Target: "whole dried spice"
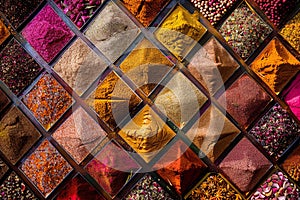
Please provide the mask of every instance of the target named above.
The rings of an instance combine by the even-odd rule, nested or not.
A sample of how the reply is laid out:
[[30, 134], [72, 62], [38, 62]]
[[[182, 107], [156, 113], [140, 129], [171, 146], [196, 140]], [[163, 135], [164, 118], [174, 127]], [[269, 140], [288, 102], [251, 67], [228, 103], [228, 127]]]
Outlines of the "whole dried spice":
[[212, 25], [216, 25], [228, 11], [236, 1], [237, 0], [190, 0], [191, 4], [192, 2], [196, 8], [198, 8], [203, 15], [203, 16], [209, 20]]
[[24, 37], [30, 44], [41, 56], [46, 62], [50, 62], [62, 49], [70, 40], [74, 34], [63, 21], [55, 12], [50, 5], [46, 5], [31, 21], [27, 26], [23, 29], [22, 34]]
[[106, 134], [104, 130], [100, 127], [98, 123], [95, 121], [80, 107], [74, 112], [72, 114], [53, 134], [53, 138], [62, 146], [63, 146], [70, 155], [79, 163], [98, 145]]
[[41, 134], [37, 130], [21, 111], [16, 107], [12, 107], [4, 117], [0, 121], [0, 149], [7, 158], [14, 164], [26, 153], [39, 138]]
[[293, 151], [284, 162], [282, 165], [282, 166], [284, 169], [294, 180], [299, 181], [300, 181], [300, 146], [297, 147], [297, 148], [293, 150]]
[[280, 32], [280, 33], [291, 45], [293, 47], [299, 52], [300, 52], [300, 39], [299, 41], [300, 35], [300, 11], [296, 16], [287, 23]]
[[153, 179], [150, 175], [147, 175], [141, 179], [131, 191], [124, 199], [129, 200], [134, 200], [139, 199], [148, 200], [157, 199], [172, 200], [172, 199], [168, 193], [155, 181]]
[[261, 178], [268, 170], [272, 164], [247, 138], [242, 138], [242, 139], [224, 159], [219, 166], [230, 179], [241, 191], [246, 193], [252, 190], [254, 186], [258, 183]]
[[217, 199], [236, 200], [241, 200], [243, 199], [241, 195], [237, 193], [227, 181], [218, 174], [210, 174], [200, 185], [193, 189], [186, 199], [189, 200], [213, 200]]
[[290, 12], [292, 12], [296, 6], [297, 2], [297, 0], [271, 0], [273, 1], [267, 0], [254, 0], [259, 6], [261, 10], [263, 10], [265, 14], [275, 26], [278, 26], [286, 16], [288, 16]]
[[96, 189], [87, 182], [82, 176], [78, 175], [76, 177], [71, 180], [59, 194], [56, 198], [56, 200], [85, 200], [83, 199], [90, 200], [105, 200], [96, 190]]
[[8, 178], [4, 181], [2, 185], [0, 185], [0, 199], [7, 200], [39, 200], [35, 196], [28, 188], [23, 182], [19, 176], [14, 172], [12, 172]]
[[107, 65], [96, 53], [94, 53], [79, 37], [63, 55], [57, 63], [55, 64], [54, 69], [68, 84], [74, 91], [80, 95], [82, 95], [98, 76], [103, 72]]
[[2, 90], [0, 88], [0, 111], [1, 113], [3, 109], [8, 106], [8, 105], [11, 101], [10, 100]]
[[161, 177], [173, 187], [174, 187], [178, 194], [184, 194], [189, 188], [203, 173], [207, 167], [191, 149], [182, 141], [179, 141], [174, 144], [160, 160], [153, 167]]
[[54, 1], [58, 6], [58, 7], [62, 9], [65, 14], [74, 22], [78, 28], [80, 28], [86, 23], [89, 18], [93, 16], [93, 15], [102, 2], [102, 0], [54, 0]]
[[282, 109], [280, 105], [276, 104], [251, 130], [249, 134], [253, 135], [256, 139], [263, 147], [267, 152], [270, 155], [278, 159], [289, 146], [300, 134], [300, 128], [294, 120], [289, 115], [286, 110]]
[[0, 0], [0, 11], [5, 14], [5, 16], [10, 22], [13, 26], [17, 28], [18, 27], [31, 15], [41, 3], [44, 0]]
[[300, 63], [283, 45], [277, 38], [276, 38], [271, 41], [250, 66], [253, 71], [260, 76], [261, 79], [266, 82], [271, 89], [276, 93], [279, 93], [289, 81], [296, 73], [300, 71]]
[[271, 97], [252, 79], [248, 75], [244, 74], [231, 85], [226, 91], [219, 99], [218, 101], [223, 104], [225, 102], [224, 106], [225, 106], [229, 114], [238, 122], [242, 125], [246, 127], [257, 117], [257, 113], [261, 112], [270, 101]]
[[8, 170], [9, 169], [7, 165], [5, 164], [1, 158], [0, 159], [0, 180]]
[[86, 169], [88, 172], [98, 183], [108, 193], [112, 196], [115, 196], [120, 190], [131, 178], [134, 174], [140, 167], [125, 151], [118, 146], [112, 142], [110, 142], [104, 147], [86, 167]]
[[13, 93], [18, 94], [26, 87], [31, 83], [40, 72], [41, 68], [36, 62], [22, 47], [14, 38], [9, 43], [2, 51], [0, 54], [0, 78], [9, 88]]
[[44, 140], [39, 146], [25, 161], [22, 165], [21, 169], [24, 173], [31, 181], [42, 193], [45, 197], [49, 195], [72, 169], [70, 165], [59, 153], [52, 145], [48, 140]]
[[291, 110], [298, 119], [299, 121], [300, 119], [300, 75], [299, 73], [295, 79], [291, 84], [284, 92], [285, 96], [284, 99], [285, 101], [288, 105]]
[[220, 32], [225, 39], [238, 55], [244, 59], [247, 59], [253, 52], [265, 39], [272, 31], [271, 27], [264, 22], [253, 10], [248, 7], [246, 3], [242, 3], [227, 19], [222, 25], [220, 29]]
[[0, 22], [0, 45], [9, 37], [10, 33], [8, 29], [2, 21], [1, 19]]
[[122, 1], [128, 10], [145, 26], [148, 26], [154, 19], [160, 11], [165, 5], [169, 0], [149, 0], [145, 1], [135, 0], [122, 0]]
[[198, 20], [200, 14], [196, 12], [192, 15], [191, 13], [181, 6], [177, 6], [167, 18], [163, 22], [160, 26], [155, 32], [156, 38], [170, 51], [174, 54], [177, 58], [182, 59], [187, 55], [190, 50], [202, 37], [206, 33], [206, 29]]
[[47, 130], [59, 119], [72, 104], [72, 98], [58, 82], [49, 74], [45, 74], [36, 84], [30, 92], [24, 96], [23, 100], [24, 104], [28, 107], [36, 118], [43, 126]]
[[300, 193], [299, 188], [291, 182], [289, 180], [281, 171], [280, 171], [273, 173], [254, 193], [250, 199], [253, 200], [257, 199], [262, 200], [267, 200], [274, 199], [283, 200], [287, 199], [292, 200], [298, 200], [300, 197]]

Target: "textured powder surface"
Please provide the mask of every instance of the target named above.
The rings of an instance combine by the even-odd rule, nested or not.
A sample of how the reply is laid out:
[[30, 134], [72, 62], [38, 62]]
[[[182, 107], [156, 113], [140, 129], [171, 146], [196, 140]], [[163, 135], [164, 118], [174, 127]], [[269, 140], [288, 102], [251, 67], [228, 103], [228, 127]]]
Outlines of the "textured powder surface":
[[79, 38], [72, 45], [62, 56], [57, 64], [55, 64], [54, 69], [69, 85], [71, 87], [80, 95], [83, 93], [104, 70], [107, 65]]
[[149, 0], [145, 1], [135, 0], [122, 0], [122, 1], [128, 10], [145, 26], [148, 26], [154, 19], [159, 12], [169, 0]]
[[45, 61], [50, 62], [69, 41], [73, 37], [73, 33], [62, 20], [49, 5], [46, 5], [33, 19], [27, 26], [23, 29], [22, 34], [24, 37], [30, 44], [41, 56]]
[[18, 94], [33, 81], [33, 80], [38, 74], [40, 72], [41, 68], [35, 61], [22, 47], [14, 38], [9, 43], [2, 51], [0, 54], [0, 78], [9, 88], [13, 93]]
[[146, 199], [144, 200], [157, 199], [172, 200], [172, 199], [168, 193], [155, 181], [153, 179], [150, 175], [147, 175], [143, 178], [142, 178], [125, 198], [127, 200]]
[[296, 79], [295, 79], [289, 87], [285, 90], [286, 95], [284, 99], [289, 106], [292, 111], [299, 120], [300, 120], [300, 75], [297, 75]]
[[186, 9], [181, 6], [177, 6], [167, 18], [163, 22], [160, 26], [155, 32], [156, 38], [170, 51], [179, 59], [181, 59], [185, 57], [193, 46], [194, 46], [206, 32], [206, 29], [198, 20], [197, 12], [193, 15], [189, 13]]
[[127, 153], [118, 146], [113, 143], [109, 143], [109, 144], [105, 146], [103, 150], [96, 155], [94, 159], [86, 166], [86, 169], [91, 176], [98, 182], [100, 186], [104, 188], [106, 192], [107, 192], [112, 196], [116, 195], [123, 186], [139, 168], [138, 164], [134, 161], [132, 159]]
[[98, 145], [106, 134], [96, 122], [80, 107], [80, 108], [73, 112], [71, 116], [54, 132], [53, 137], [60, 145], [64, 147], [71, 156], [79, 163], [91, 152], [96, 145]]
[[189, 200], [200, 200], [198, 199], [204, 200], [208, 199], [212, 200], [216, 199], [237, 200], [241, 200], [243, 199], [240, 194], [238, 194], [226, 180], [219, 174], [210, 174], [200, 185], [193, 189], [186, 199]]
[[122, 55], [127, 48], [133, 41], [136, 37], [138, 35], [139, 31], [135, 24], [112, 2], [109, 2], [107, 5], [94, 20], [85, 33], [85, 34], [95, 45], [103, 54], [113, 62]]
[[250, 9], [246, 3], [242, 3], [227, 19], [222, 25], [220, 29], [220, 32], [225, 39], [228, 43], [241, 58], [246, 59], [251, 55], [256, 48], [260, 46], [263, 41], [273, 30], [264, 22], [262, 20], [254, 11], [255, 10]]
[[257, 140], [269, 154], [277, 159], [280, 157], [293, 141], [295, 141], [298, 136], [300, 136], [300, 128], [296, 122], [289, 116], [288, 112], [279, 105], [275, 104], [261, 120], [253, 127], [249, 133], [253, 135]]
[[0, 157], [0, 180], [2, 178], [9, 168], [8, 167], [3, 161], [3, 159], [2, 161]]
[[279, 93], [290, 79], [298, 72], [300, 71], [300, 61], [297, 60], [283, 45], [276, 37], [268, 45], [255, 60], [250, 66], [253, 71], [260, 76], [261, 79], [266, 82], [269, 87], [276, 93]]
[[204, 104], [207, 100], [207, 97], [186, 77], [182, 73], [178, 72], [172, 78], [165, 86], [164, 88], [158, 95], [155, 99], [155, 105], [170, 119], [180, 128], [183, 128], [189, 121], [199, 110]]
[[0, 185], [0, 199], [7, 200], [17, 200], [15, 199], [22, 200], [39, 200], [35, 196], [28, 188], [21, 179], [15, 172], [12, 172], [8, 178], [4, 181], [2, 185]]
[[225, 158], [220, 164], [219, 166], [229, 177], [232, 181], [234, 183], [244, 192], [248, 192], [257, 184], [260, 179], [267, 171], [271, 167], [271, 163], [263, 154], [259, 152], [253, 144], [247, 139], [243, 138]]
[[7, 108], [7, 106], [10, 102], [10, 100], [2, 90], [0, 88], [0, 113], [6, 106]]
[[86, 99], [87, 104], [94, 109], [101, 119], [109, 125], [112, 129], [116, 128], [117, 124], [121, 122], [130, 112], [134, 108], [140, 103], [140, 99], [129, 88], [114, 72], [110, 72], [106, 77], [97, 87], [95, 91]]
[[36, 129], [31, 123], [19, 109], [13, 106], [8, 112], [0, 121], [0, 149], [9, 160], [14, 164], [24, 155], [39, 138], [40, 136], [39, 132]]
[[72, 169], [72, 168], [68, 163], [50, 143], [47, 139], [40, 144], [40, 145], [25, 161], [22, 165], [21, 168], [24, 173], [32, 182], [41, 191], [44, 196], [48, 196], [57, 186]]
[[23, 99], [24, 104], [31, 110], [33, 114], [36, 118], [43, 126], [47, 130], [59, 119], [72, 104], [72, 98], [58, 82], [49, 74], [45, 74], [36, 84], [33, 88]]
[[229, 146], [232, 141], [239, 133], [239, 129], [232, 124], [221, 112], [214, 107], [210, 107], [193, 126], [186, 134], [189, 139], [213, 162], [218, 158], [225, 149]]
[[3, 12], [12, 25], [16, 27], [16, 28], [23, 23], [38, 6], [43, 0], [0, 0], [0, 11]]
[[280, 32], [280, 33], [291, 45], [292, 46], [299, 52], [300, 52], [300, 40], [299, 42], [300, 34], [300, 11], [295, 17], [288, 22]]
[[175, 143], [159, 161], [155, 164], [154, 169], [158, 169], [157, 172], [166, 182], [170, 182], [179, 194], [184, 194], [195, 181], [205, 170], [206, 166], [190, 148], [185, 144], [181, 141]]
[[86, 180], [79, 175], [78, 175], [70, 181], [66, 186], [59, 194], [56, 198], [56, 200], [85, 200], [83, 199], [90, 200], [105, 200]]
[[284, 162], [282, 165], [282, 166], [284, 169], [294, 180], [299, 182], [300, 180], [300, 146], [297, 147], [297, 148], [293, 150], [293, 151]]
[[254, 120], [259, 112], [270, 102], [271, 98], [255, 81], [248, 76], [245, 74], [242, 76], [228, 88], [224, 94], [220, 97], [219, 102], [226, 102], [226, 108], [230, 115], [242, 125], [247, 126]]
[[226, 50], [217, 40], [217, 39], [213, 37], [194, 55], [188, 66], [188, 68], [192, 74], [211, 94], [215, 93], [234, 72], [239, 66], [239, 65]]
[[0, 45], [9, 37], [10, 33], [8, 29], [2, 21], [0, 19]]
[[144, 93], [148, 95], [151, 91], [150, 83], [156, 84], [160, 82], [161, 80], [174, 64], [169, 61], [166, 56], [164, 56], [148, 39], [144, 39], [137, 45], [133, 51], [131, 51], [127, 58], [121, 63], [120, 67], [125, 73], [138, 87], [145, 86], [143, 89]]
[[157, 115], [149, 106], [145, 106], [127, 125], [125, 125], [118, 134], [147, 162], [149, 162], [175, 135], [175, 134]]

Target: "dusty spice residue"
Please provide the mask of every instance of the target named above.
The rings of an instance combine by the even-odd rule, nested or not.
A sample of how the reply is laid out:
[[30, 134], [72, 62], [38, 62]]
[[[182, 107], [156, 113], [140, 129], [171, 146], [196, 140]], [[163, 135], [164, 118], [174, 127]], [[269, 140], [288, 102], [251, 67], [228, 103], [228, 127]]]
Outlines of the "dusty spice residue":
[[0, 44], [1, 44], [9, 37], [10, 33], [8, 29], [0, 19]]
[[181, 6], [177, 6], [175, 10], [167, 17], [155, 33], [155, 35], [159, 41], [169, 49], [177, 58], [181, 59], [185, 57], [189, 51], [200, 39], [206, 32], [206, 28], [198, 21], [199, 13], [194, 13], [193, 15], [188, 11]]
[[299, 181], [300, 181], [300, 146], [298, 146], [288, 157], [284, 162], [282, 165], [282, 166], [286, 171], [294, 180]]
[[271, 89], [276, 93], [279, 93], [287, 83], [300, 69], [300, 63], [283, 45], [276, 37], [268, 45], [255, 60], [250, 66], [253, 71], [260, 76], [261, 79], [266, 82]]
[[25, 104], [32, 112], [36, 118], [44, 127], [47, 130], [62, 116], [72, 103], [72, 98], [58, 82], [49, 74], [45, 74], [37, 83], [29, 93], [24, 97], [23, 101]]
[[128, 10], [145, 26], [148, 26], [154, 19], [160, 11], [169, 0], [146, 0], [148, 1], [140, 0], [122, 0], [122, 1]]

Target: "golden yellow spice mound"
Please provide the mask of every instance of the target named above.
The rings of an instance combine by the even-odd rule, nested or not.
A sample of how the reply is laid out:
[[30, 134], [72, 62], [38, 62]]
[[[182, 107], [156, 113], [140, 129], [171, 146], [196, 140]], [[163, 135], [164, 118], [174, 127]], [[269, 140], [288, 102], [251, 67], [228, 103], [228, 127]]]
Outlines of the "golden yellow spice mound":
[[190, 14], [188, 11], [181, 6], [177, 6], [175, 10], [167, 17], [161, 25], [159, 29], [155, 33], [157, 39], [171, 51], [177, 58], [182, 59], [186, 56], [189, 51], [200, 39], [206, 32], [206, 28], [198, 21], [199, 13]]
[[253, 71], [260, 76], [260, 77], [275, 93], [279, 93], [293, 76], [299, 71], [300, 67], [300, 63], [283, 45], [277, 38], [273, 39], [261, 53], [250, 66]]
[[1, 44], [7, 39], [10, 34], [8, 29], [0, 19], [0, 44]]

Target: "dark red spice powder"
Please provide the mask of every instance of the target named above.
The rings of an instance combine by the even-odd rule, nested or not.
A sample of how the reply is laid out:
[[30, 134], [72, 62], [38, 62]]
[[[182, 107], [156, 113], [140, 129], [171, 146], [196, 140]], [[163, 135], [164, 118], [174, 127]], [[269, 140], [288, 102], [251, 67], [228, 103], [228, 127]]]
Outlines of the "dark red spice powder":
[[14, 38], [3, 50], [0, 54], [0, 78], [10, 89], [13, 93], [18, 94], [33, 81], [33, 80], [40, 72], [41, 68], [35, 61], [22, 47]]
[[23, 36], [27, 39], [31, 46], [49, 63], [59, 52], [69, 41], [73, 37], [73, 33], [62, 20], [48, 4], [40, 11], [30, 23], [26, 26], [22, 32]]

